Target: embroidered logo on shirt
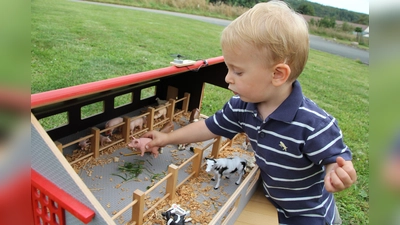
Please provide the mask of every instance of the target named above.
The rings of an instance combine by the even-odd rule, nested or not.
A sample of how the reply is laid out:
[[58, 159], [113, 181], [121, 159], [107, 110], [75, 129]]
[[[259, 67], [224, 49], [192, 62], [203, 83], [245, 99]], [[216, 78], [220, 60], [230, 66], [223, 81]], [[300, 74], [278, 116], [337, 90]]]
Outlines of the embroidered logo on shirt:
[[283, 150], [286, 151], [287, 151], [287, 147], [285, 145], [281, 140], [279, 146], [282, 147]]

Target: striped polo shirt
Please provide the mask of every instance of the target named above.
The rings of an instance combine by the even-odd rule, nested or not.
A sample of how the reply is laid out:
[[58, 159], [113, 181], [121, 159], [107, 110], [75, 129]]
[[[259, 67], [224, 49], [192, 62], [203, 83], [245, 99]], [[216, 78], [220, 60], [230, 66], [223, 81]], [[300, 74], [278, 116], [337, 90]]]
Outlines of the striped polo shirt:
[[280, 224], [312, 225], [317, 224], [331, 224], [334, 219], [334, 210], [335, 204], [333, 194], [327, 192], [324, 186], [325, 169], [324, 165], [336, 162], [336, 158], [340, 156], [347, 160], [351, 160], [351, 153], [348, 147], [344, 144], [342, 133], [337, 123], [336, 119], [320, 108], [312, 101], [304, 96], [299, 82], [295, 81], [290, 95], [280, 106], [263, 121], [258, 115], [256, 104], [244, 102], [237, 96], [231, 98], [222, 109], [205, 121], [207, 126], [212, 133], [232, 139], [238, 133], [245, 132], [248, 136], [255, 153], [256, 163], [260, 168], [266, 197], [277, 207]]

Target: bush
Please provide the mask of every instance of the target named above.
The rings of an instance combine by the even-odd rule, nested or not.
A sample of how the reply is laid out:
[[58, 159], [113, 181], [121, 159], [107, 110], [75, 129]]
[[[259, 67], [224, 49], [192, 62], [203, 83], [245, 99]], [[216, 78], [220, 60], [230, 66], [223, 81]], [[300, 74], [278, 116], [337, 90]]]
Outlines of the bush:
[[354, 30], [354, 27], [346, 22], [344, 22], [341, 27], [341, 30], [345, 32], [349, 32]]
[[317, 21], [319, 22], [316, 24], [320, 27], [331, 28], [335, 28], [336, 25], [336, 21], [334, 17], [329, 17], [331, 18], [326, 17], [322, 17], [324, 18]]

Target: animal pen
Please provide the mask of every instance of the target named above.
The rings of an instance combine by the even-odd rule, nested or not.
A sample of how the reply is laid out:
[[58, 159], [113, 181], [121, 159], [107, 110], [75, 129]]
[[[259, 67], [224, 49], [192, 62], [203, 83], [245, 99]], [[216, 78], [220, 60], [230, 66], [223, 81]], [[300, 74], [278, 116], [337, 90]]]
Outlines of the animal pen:
[[[231, 140], [220, 137], [200, 143], [190, 143], [190, 147], [180, 150], [171, 145], [163, 147], [157, 159], [146, 153], [143, 157], [127, 146], [132, 137], [139, 137], [147, 131], [161, 128], [165, 124], [173, 122], [175, 129], [188, 124], [192, 110], [201, 109], [205, 83], [227, 88], [224, 77], [227, 72], [222, 56], [206, 60], [198, 61], [193, 65], [179, 68], [174, 66], [119, 77], [31, 95], [31, 144], [32, 196], [33, 211], [35, 224], [166, 224], [160, 217], [162, 211], [169, 208], [171, 204], [176, 203], [187, 210], [191, 210], [192, 224], [233, 224], [258, 186], [259, 170], [254, 164], [238, 186], [232, 181], [222, 180], [220, 189], [213, 191], [214, 184], [204, 170], [204, 157], [213, 157], [230, 156], [234, 154], [250, 159], [254, 157], [251, 151], [243, 150], [241, 144], [245, 138], [241, 133]], [[55, 127], [44, 129], [43, 125], [48, 117], [65, 122]], [[114, 129], [121, 131], [111, 135], [111, 142], [104, 143], [100, 140], [104, 134]], [[141, 118], [146, 118], [143, 128], [130, 127], [131, 121]], [[123, 122], [106, 128], [105, 122], [120, 116]], [[91, 115], [84, 114], [83, 109], [92, 107], [100, 105], [100, 111], [96, 111]], [[134, 177], [126, 172], [136, 166], [143, 172]], [[88, 141], [88, 146], [81, 148], [77, 145], [83, 141]], [[156, 98], [168, 100], [160, 105], [156, 102]], [[117, 104], [117, 99], [125, 99], [122, 104]], [[163, 108], [168, 113], [158, 116]], [[200, 119], [205, 119], [207, 115], [200, 115]], [[149, 89], [152, 94], [146, 94]], [[189, 205], [196, 208], [189, 209]]]

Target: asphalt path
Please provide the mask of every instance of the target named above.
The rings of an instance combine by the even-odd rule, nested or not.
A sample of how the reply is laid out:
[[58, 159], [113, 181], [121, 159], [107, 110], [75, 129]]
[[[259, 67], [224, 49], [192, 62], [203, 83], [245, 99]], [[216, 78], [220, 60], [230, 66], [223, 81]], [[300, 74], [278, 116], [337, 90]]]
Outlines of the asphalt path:
[[[333, 41], [329, 41], [323, 38], [314, 35], [310, 35], [310, 48], [317, 50], [352, 59], [359, 60], [365, 64], [369, 64], [369, 52], [365, 50], [356, 47], [337, 43]], [[168, 15], [175, 16], [207, 22], [208, 23], [222, 26], [226, 26], [232, 21], [228, 20], [220, 19], [189, 14], [159, 10], [120, 5], [110, 4], [104, 3], [92, 2], [77, 0], [73, 0], [71, 1], [86, 3], [91, 4], [102, 5], [112, 7], [129, 9], [148, 12]]]

